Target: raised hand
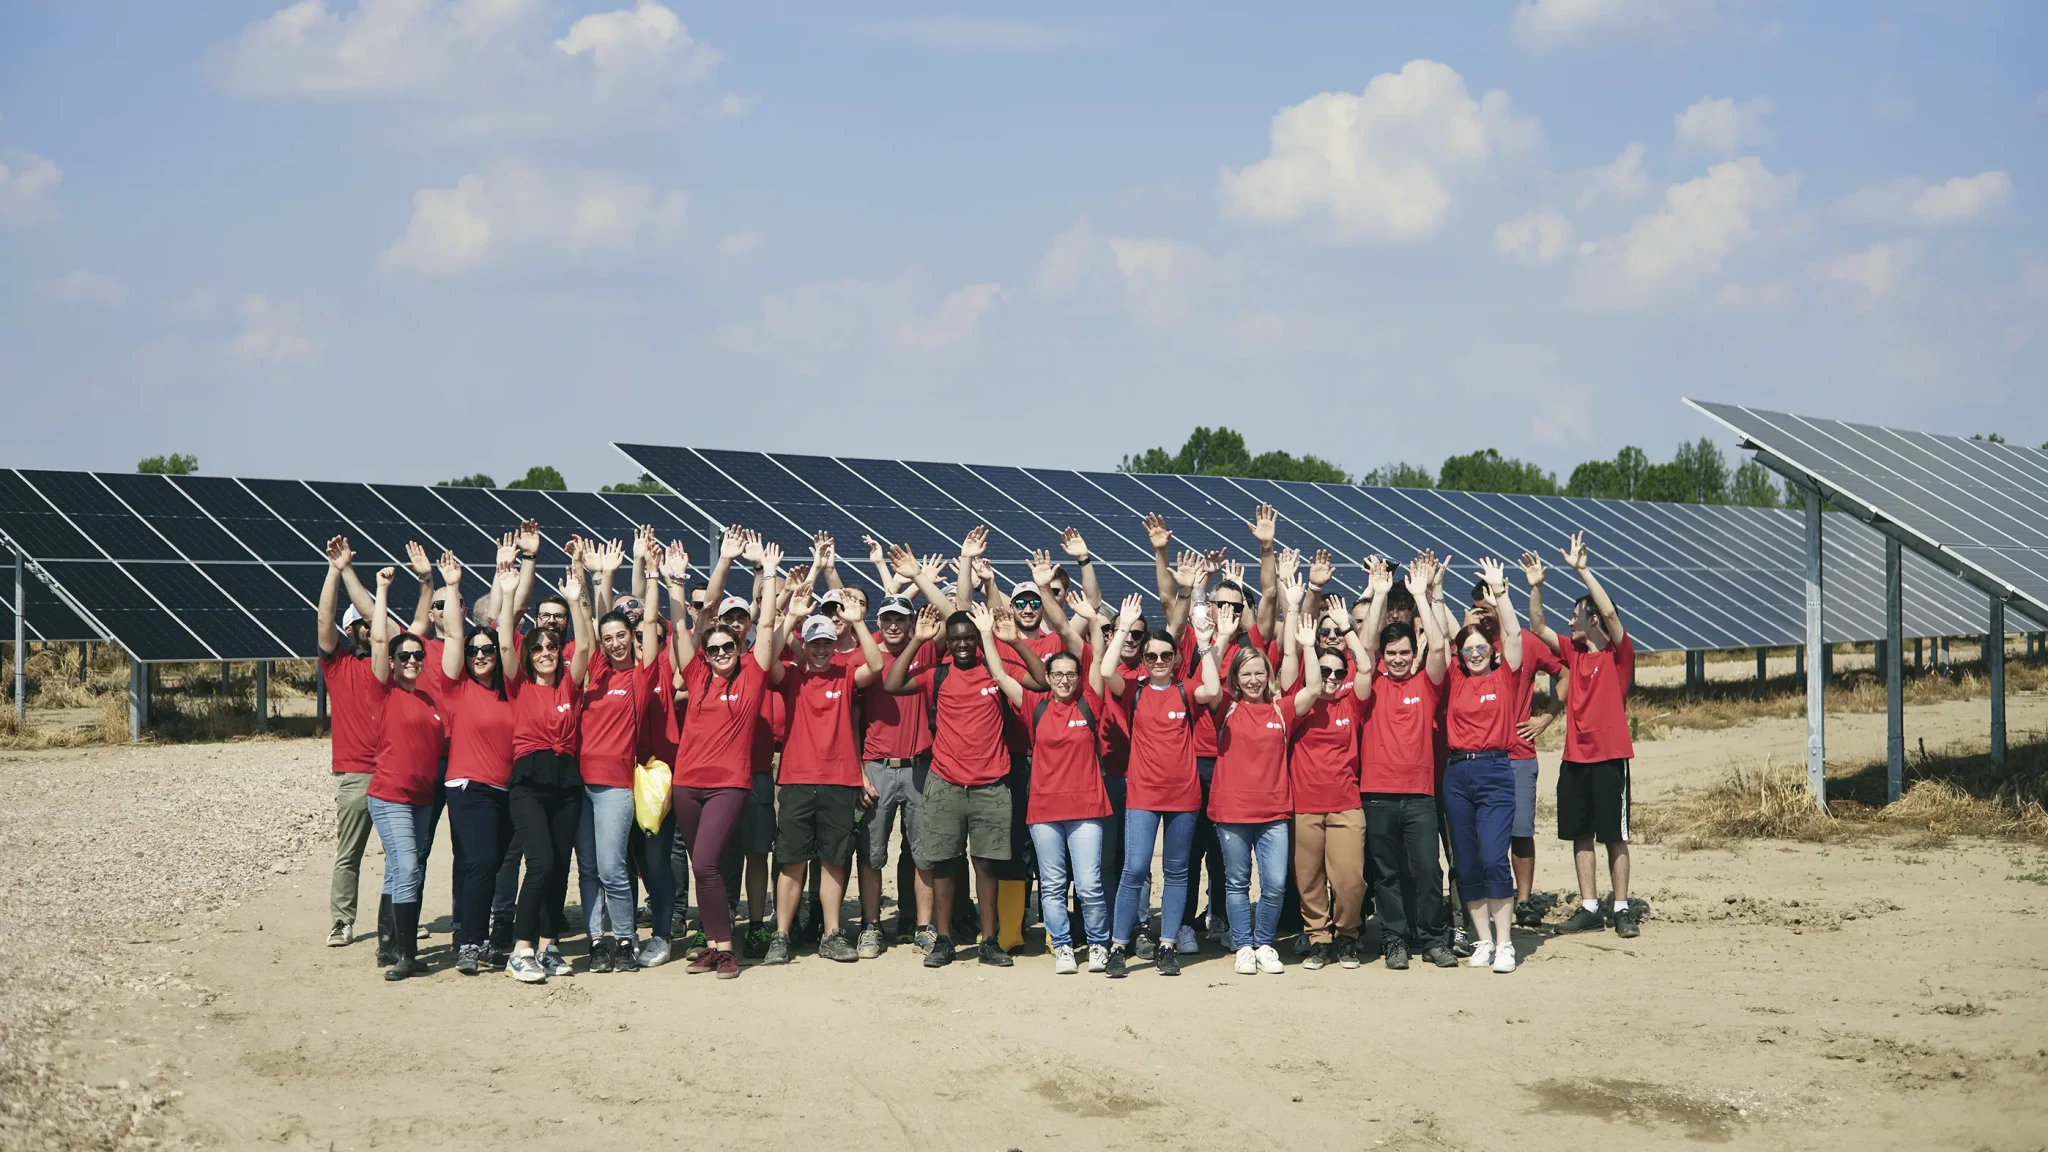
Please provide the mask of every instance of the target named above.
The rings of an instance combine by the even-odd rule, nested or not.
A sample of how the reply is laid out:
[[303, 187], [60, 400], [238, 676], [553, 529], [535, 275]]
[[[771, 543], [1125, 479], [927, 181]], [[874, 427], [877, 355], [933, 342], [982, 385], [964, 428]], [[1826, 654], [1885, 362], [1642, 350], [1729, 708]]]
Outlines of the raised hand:
[[675, 540], [670, 542], [663, 556], [660, 567], [662, 578], [667, 583], [681, 584], [687, 582], [689, 570], [688, 555], [681, 541]]
[[1169, 548], [1172, 541], [1172, 534], [1163, 517], [1156, 512], [1144, 516], [1142, 522], [1152, 548], [1157, 551]]
[[1300, 620], [1295, 629], [1295, 637], [1299, 650], [1305, 654], [1313, 652], [1316, 639], [1316, 624], [1314, 620], [1304, 618]]
[[851, 620], [865, 620], [867, 611], [867, 600], [865, 592], [857, 588], [848, 587], [841, 590], [841, 618]]
[[1086, 597], [1075, 589], [1070, 589], [1064, 598], [1063, 602], [1069, 615], [1083, 621], [1092, 620], [1097, 617], [1096, 611], [1087, 601]]
[[1014, 612], [1006, 606], [1000, 606], [992, 612], [995, 639], [1006, 644], [1016, 642], [1020, 636]]
[[386, 590], [396, 577], [396, 569], [388, 566], [378, 570], [375, 577], [377, 586], [380, 591]]
[[1404, 584], [1419, 606], [1426, 604], [1431, 578], [1432, 561], [1424, 555], [1417, 555], [1410, 563]]
[[1482, 558], [1476, 562], [1480, 578], [1487, 584], [1490, 594], [1496, 598], [1506, 594], [1507, 584], [1504, 566], [1497, 558]]
[[787, 611], [787, 618], [793, 621], [802, 620], [810, 614], [813, 607], [811, 586], [807, 584], [795, 587]]
[[1566, 563], [1576, 572], [1583, 573], [1588, 567], [1590, 559], [1584, 540], [1584, 532], [1580, 531], [1572, 534], [1566, 547], [1561, 550]]
[[453, 588], [459, 588], [464, 570], [462, 564], [451, 550], [444, 550], [438, 561], [438, 566], [444, 585]]
[[1183, 551], [1180, 555], [1173, 574], [1176, 585], [1184, 592], [1192, 589], [1203, 572], [1203, 559], [1199, 553], [1192, 551]]
[[651, 554], [650, 549], [657, 546], [654, 531], [651, 525], [641, 523], [635, 531], [632, 544], [632, 556], [636, 564], [645, 562]]
[[1382, 597], [1390, 591], [1393, 585], [1393, 570], [1386, 560], [1374, 553], [1365, 560], [1368, 576], [1367, 584], [1372, 598]]
[[1276, 575], [1283, 575], [1291, 580], [1298, 571], [1300, 564], [1300, 555], [1298, 550], [1293, 548], [1286, 548], [1279, 553], [1276, 559]]
[[812, 559], [813, 567], [819, 569], [834, 567], [834, 539], [828, 532], [820, 530], [812, 537]]
[[331, 567], [337, 571], [344, 571], [352, 567], [353, 553], [346, 536], [335, 536], [327, 542], [325, 550]]
[[530, 557], [537, 555], [540, 542], [540, 534], [537, 521], [529, 519], [521, 522], [513, 537], [513, 544], [521, 554]]
[[501, 592], [508, 591], [516, 586], [518, 579], [518, 565], [516, 557], [498, 561], [493, 584]]
[[778, 544], [766, 543], [761, 546], [761, 561], [763, 573], [772, 575], [777, 571], [783, 557], [783, 550]]
[[1222, 567], [1225, 562], [1225, 553], [1221, 550], [1212, 550], [1201, 555], [1200, 576], [1204, 579], [1217, 573]]
[[[1220, 566], [1220, 571], [1223, 579], [1241, 587], [1244, 585], [1244, 569], [1241, 563], [1229, 560], [1223, 560]], [[1210, 569], [1214, 571], [1218, 569]]]
[[645, 543], [645, 561], [649, 570], [657, 570], [661, 563], [664, 552], [662, 545], [650, 537]]
[[973, 579], [976, 584], [984, 584], [994, 579], [994, 572], [991, 562], [984, 557], [976, 557], [973, 561]]
[[1029, 566], [1033, 582], [1042, 586], [1050, 583], [1055, 573], [1055, 567], [1049, 551], [1042, 549], [1031, 552]]
[[985, 554], [988, 535], [988, 529], [984, 526], [977, 525], [968, 532], [961, 543], [960, 556], [972, 560]]
[[1191, 625], [1198, 643], [1201, 647], [1209, 647], [1213, 645], [1216, 634], [1216, 624], [1214, 614], [1203, 612], [1190, 612]]
[[1246, 524], [1253, 537], [1261, 544], [1262, 548], [1273, 543], [1277, 525], [1277, 514], [1271, 505], [1262, 503], [1256, 507], [1253, 520]]
[[563, 549], [566, 555], [573, 560], [582, 560], [591, 543], [578, 534], [571, 534], [564, 542]]
[[1326, 548], [1316, 552], [1309, 565], [1308, 580], [1313, 585], [1320, 586], [1325, 585], [1334, 577], [1334, 564], [1332, 556]]
[[1545, 583], [1546, 568], [1541, 558], [1531, 551], [1525, 551], [1522, 555], [1520, 563], [1528, 584], [1532, 589]]
[[1432, 598], [1441, 599], [1443, 582], [1448, 574], [1453, 557], [1447, 553], [1445, 557], [1440, 561], [1436, 559], [1432, 550], [1429, 554], [1431, 565], [1431, 578], [1429, 588]]
[[811, 564], [799, 564], [792, 567], [787, 575], [788, 580], [792, 589], [801, 591], [807, 595], [815, 586], [816, 571]]
[[741, 559], [746, 550], [747, 542], [746, 531], [737, 523], [726, 528], [720, 540], [720, 557], [728, 561]]
[[916, 580], [922, 571], [922, 566], [917, 555], [904, 545], [894, 545], [888, 551], [888, 559], [897, 575], [907, 580]]
[[592, 550], [595, 572], [608, 575], [615, 572], [625, 558], [625, 547], [622, 541], [615, 539], [606, 542]]
[[1326, 595], [1324, 599], [1324, 612], [1327, 617], [1345, 627], [1349, 627], [1349, 610], [1343, 598], [1337, 595]]
[[1127, 632], [1134, 629], [1142, 616], [1142, 599], [1140, 595], [1133, 593], [1126, 596], [1119, 608], [1116, 624], [1119, 630]]
[[1079, 561], [1088, 557], [1090, 553], [1085, 540], [1077, 529], [1069, 527], [1062, 531], [1060, 539], [1062, 548], [1069, 557]]
[[883, 544], [874, 538], [864, 534], [861, 538], [868, 549], [868, 557], [871, 565], [878, 566], [883, 562], [885, 554]]
[[760, 566], [763, 562], [763, 541], [760, 532], [745, 528], [742, 532], [742, 546], [741, 559], [750, 564]]
[[582, 602], [584, 590], [584, 570], [580, 561], [572, 561], [565, 569], [559, 589], [565, 599], [574, 604]]
[[913, 643], [918, 644], [927, 643], [935, 638], [942, 632], [944, 625], [944, 615], [936, 605], [927, 605], [919, 613], [915, 621], [913, 633]]
[[981, 634], [985, 641], [990, 637], [994, 629], [995, 623], [993, 613], [987, 604], [978, 602], [969, 607], [968, 611], [972, 622]]
[[1228, 644], [1237, 633], [1241, 623], [1241, 614], [1229, 606], [1213, 604], [1216, 636], [1219, 643]]
[[918, 562], [918, 571], [926, 578], [936, 583], [945, 572], [947, 562], [941, 554], [937, 553], [924, 555]]
[[495, 561], [497, 565], [516, 562], [518, 555], [518, 550], [514, 542], [514, 534], [508, 531], [500, 538], [496, 551]]
[[424, 581], [430, 578], [433, 570], [426, 549], [416, 541], [408, 541], [406, 548], [408, 565], [411, 570], [420, 580]]
[[1294, 573], [1290, 572], [1277, 577], [1278, 587], [1284, 598], [1283, 602], [1286, 606], [1289, 613], [1298, 614], [1305, 603], [1308, 590], [1306, 585], [1300, 581]]

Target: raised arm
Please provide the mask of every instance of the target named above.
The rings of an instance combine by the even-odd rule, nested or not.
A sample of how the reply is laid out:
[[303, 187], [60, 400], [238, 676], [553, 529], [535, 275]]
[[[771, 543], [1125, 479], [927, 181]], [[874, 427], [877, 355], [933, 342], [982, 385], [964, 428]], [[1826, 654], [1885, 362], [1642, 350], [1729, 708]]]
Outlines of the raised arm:
[[371, 667], [373, 674], [381, 684], [389, 684], [392, 670], [390, 652], [391, 621], [388, 610], [390, 586], [396, 574], [395, 568], [385, 567], [376, 573], [376, 591], [370, 623]]
[[814, 535], [811, 565], [814, 579], [821, 578], [829, 589], [839, 589], [844, 586], [836, 569], [836, 552], [833, 537], [827, 532], [821, 530]]
[[589, 574], [593, 601], [593, 615], [598, 618], [609, 612], [614, 605], [613, 579], [617, 569], [625, 559], [626, 549], [622, 541], [613, 539], [601, 543], [591, 549]]
[[1049, 551], [1040, 549], [1031, 554], [1029, 565], [1032, 579], [1039, 592], [1046, 624], [1052, 632], [1066, 640], [1075, 634], [1075, 628], [1058, 596], [1053, 590], [1052, 583], [1056, 570]]
[[[1281, 633], [1283, 655], [1275, 686], [1276, 692], [1284, 692], [1293, 685], [1301, 674], [1303, 659], [1314, 665], [1315, 638], [1313, 618], [1305, 617], [1301, 609], [1308, 593], [1291, 572], [1281, 572], [1278, 598], [1284, 611]], [[1303, 643], [1297, 634], [1304, 621], [1308, 620], [1308, 639]]]
[[345, 537], [335, 536], [327, 542], [326, 549], [329, 565], [316, 608], [316, 625], [318, 629], [318, 651], [323, 655], [331, 654], [339, 647], [340, 635], [338, 630], [336, 608], [344, 572], [348, 571], [352, 562], [352, 553]]
[[946, 614], [934, 605], [927, 605], [916, 617], [911, 641], [890, 662], [884, 678], [884, 690], [891, 695], [907, 695], [916, 693], [921, 689], [909, 672], [919, 653], [941, 632]]
[[453, 620], [453, 633], [443, 627], [442, 676], [450, 682], [459, 681], [463, 675], [466, 658], [467, 618], [464, 614], [461, 592], [462, 566], [452, 551], [444, 551], [438, 562], [438, 567], [449, 601], [444, 621]]
[[[718, 622], [718, 606], [724, 596], [730, 568], [734, 560], [739, 559], [747, 546], [747, 534], [741, 526], [734, 524], [727, 528], [721, 538], [719, 553], [708, 578], [704, 601], [705, 610], [699, 613], [693, 639], [700, 637]], [[678, 661], [678, 670], [688, 661], [686, 655]]]
[[416, 609], [408, 631], [423, 638], [428, 634], [426, 630], [431, 619], [431, 609], [433, 589], [433, 567], [423, 546], [410, 540], [406, 547], [408, 568], [419, 580]]
[[1334, 576], [1334, 562], [1330, 553], [1325, 549], [1316, 552], [1309, 561], [1307, 579], [1307, 594], [1302, 613], [1305, 618], [1316, 619], [1323, 613], [1327, 586]]
[[1355, 697], [1362, 701], [1369, 697], [1375, 672], [1373, 654], [1367, 648], [1348, 612], [1341, 612], [1341, 602], [1337, 602], [1343, 619], [1341, 625], [1345, 631], [1345, 641], [1352, 658], [1353, 670], [1353, 692]]
[[883, 652], [866, 625], [867, 603], [865, 592], [856, 588], [843, 589], [841, 616], [847, 620], [859, 643], [863, 663], [853, 669], [853, 683], [856, 688], [867, 688], [883, 673], [885, 664]]
[[1260, 504], [1255, 509], [1254, 518], [1246, 524], [1260, 547], [1260, 603], [1258, 607], [1257, 619], [1261, 635], [1271, 636], [1279, 618], [1274, 595], [1277, 589], [1277, 554], [1274, 539], [1277, 527], [1277, 514], [1270, 504]]
[[642, 613], [637, 636], [637, 656], [640, 667], [652, 667], [657, 663], [661, 648], [660, 584], [648, 577], [650, 573], [658, 570], [663, 559], [663, 550], [660, 544], [652, 539], [651, 528], [647, 528], [646, 555], [636, 558], [633, 578], [637, 587], [636, 597], [642, 601]]
[[1072, 626], [1062, 634], [1067, 651], [1079, 657], [1087, 650], [1100, 650], [1103, 637], [1103, 610], [1098, 605], [1090, 605], [1081, 592], [1070, 588], [1065, 597], [1066, 610]]
[[651, 525], [643, 524], [636, 529], [632, 550], [633, 565], [630, 577], [630, 594], [645, 603], [651, 594], [658, 594], [658, 584], [652, 577], [658, 569], [658, 559], [661, 549]]
[[928, 604], [939, 607], [944, 614], [951, 615], [953, 601], [939, 589], [937, 581], [940, 561], [936, 555], [921, 559], [905, 545], [896, 545], [889, 552], [890, 563], [900, 582], [906, 582], [924, 596]]
[[956, 565], [956, 595], [953, 605], [954, 610], [964, 610], [972, 606], [974, 599], [975, 561], [985, 556], [988, 531], [986, 527], [978, 525], [969, 531], [963, 539]]
[[1488, 558], [1478, 561], [1479, 575], [1486, 584], [1490, 601], [1493, 607], [1500, 637], [1503, 662], [1512, 670], [1519, 671], [1525, 657], [1522, 648], [1521, 626], [1510, 597], [1503, 562]]
[[1547, 624], [1542, 603], [1546, 572], [1545, 564], [1535, 553], [1524, 551], [1521, 561], [1521, 565], [1529, 587], [1529, 615], [1528, 630], [1555, 652], [1558, 647], [1558, 636]]
[[1433, 684], [1442, 685], [1447, 672], [1446, 640], [1426, 604], [1430, 581], [1435, 563], [1432, 557], [1418, 557], [1410, 566], [1406, 586], [1419, 605], [1426, 605], [1416, 613], [1415, 623], [1423, 670]]
[[1193, 694], [1194, 702], [1209, 707], [1222, 696], [1218, 671], [1218, 635], [1213, 617], [1198, 618], [1193, 623], [1196, 641], [1195, 655], [1201, 679]]
[[1584, 532], [1573, 533], [1568, 545], [1563, 551], [1565, 558], [1585, 585], [1606, 634], [1609, 645], [1620, 645], [1627, 637], [1616, 608], [1600, 583], [1590, 569], [1590, 558], [1583, 539]]
[[1070, 589], [1067, 597], [1075, 615], [1086, 614], [1088, 636], [1087, 645], [1078, 649], [1070, 644], [1069, 652], [1086, 665], [1083, 671], [1088, 689], [1100, 697], [1103, 692], [1102, 673], [1099, 662], [1085, 659], [1087, 652], [1100, 653], [1104, 648], [1104, 607], [1099, 604], [1090, 605], [1083, 595]]
[[523, 675], [518, 650], [518, 615], [504, 608], [511, 603], [514, 591], [522, 576], [517, 558], [500, 559], [494, 582], [494, 592], [501, 609], [495, 617], [496, 631], [502, 674], [510, 680]]
[[[773, 619], [765, 615], [757, 617], [753, 655], [755, 662], [779, 682], [780, 672], [779, 650], [781, 630]], [[765, 581], [762, 591], [761, 600], [764, 606], [776, 604], [781, 576], [779, 567], [783, 552], [779, 545], [770, 542], [763, 545], [761, 580]]]
[[1320, 659], [1314, 655], [1315, 629], [1313, 618], [1290, 618], [1291, 627], [1288, 633], [1288, 640], [1298, 648], [1306, 648], [1311, 653], [1304, 666], [1302, 688], [1293, 696], [1294, 712], [1297, 717], [1306, 715], [1322, 692], [1323, 678]]
[[559, 591], [569, 604], [576, 650], [567, 667], [571, 682], [579, 688], [587, 687], [588, 673], [597, 645], [595, 628], [590, 603], [585, 591], [585, 575], [580, 562], [572, 562], [566, 570]]
[[1139, 594], [1133, 593], [1126, 596], [1119, 610], [1113, 635], [1097, 649], [1096, 673], [1103, 691], [1120, 698], [1124, 692], [1126, 684], [1124, 677], [1115, 670], [1124, 641], [1135, 629], [1142, 612], [1142, 603]]
[[[984, 661], [992, 678], [1013, 708], [1021, 708], [1023, 701], [1023, 685], [1009, 674], [1002, 661], [997, 646], [998, 639], [995, 613], [987, 604], [975, 604], [966, 609], [980, 634]], [[1012, 638], [1016, 633], [1013, 618], [1009, 628]]]
[[1013, 611], [1006, 605], [999, 605], [992, 613], [995, 639], [1013, 649], [1024, 669], [1024, 675], [1020, 682], [1021, 686], [1036, 691], [1049, 691], [1049, 686], [1042, 661], [1035, 651], [1031, 649], [1017, 626]]
[[1366, 559], [1367, 576], [1366, 585], [1371, 598], [1364, 630], [1363, 644], [1368, 656], [1367, 666], [1375, 666], [1381, 648], [1380, 635], [1383, 628], [1387, 596], [1393, 584], [1392, 570], [1384, 559], [1375, 554]]
[[1155, 580], [1163, 611], [1170, 611], [1177, 593], [1174, 572], [1170, 563], [1172, 534], [1163, 517], [1158, 512], [1145, 515], [1142, 521], [1154, 554]]
[[537, 522], [532, 520], [522, 521], [513, 535], [513, 545], [518, 556], [518, 577], [508, 613], [516, 619], [522, 617], [532, 602], [536, 578], [537, 556], [540, 538]]
[[885, 596], [898, 595], [908, 584], [907, 579], [896, 572], [889, 559], [881, 542], [870, 536], [863, 535], [862, 540], [868, 549], [868, 560], [876, 569], [879, 586]]
[[1082, 595], [1091, 606], [1100, 605], [1102, 600], [1098, 579], [1094, 570], [1092, 554], [1080, 532], [1070, 526], [1062, 531], [1061, 539], [1062, 548], [1069, 557], [1074, 560], [1079, 573]]
[[[671, 665], [675, 676], [680, 677], [682, 669], [695, 654], [696, 636], [688, 620], [688, 588], [689, 568], [687, 554], [681, 540], [672, 540], [663, 553], [659, 567], [660, 579], [668, 594], [670, 650]], [[698, 614], [700, 621], [713, 613], [713, 605]], [[656, 610], [651, 600], [645, 608], [650, 613]]]
[[1164, 625], [1167, 632], [1177, 637], [1190, 619], [1198, 588], [1206, 578], [1206, 560], [1201, 554], [1191, 551], [1182, 551], [1169, 575], [1170, 595], [1163, 598], [1165, 615]]

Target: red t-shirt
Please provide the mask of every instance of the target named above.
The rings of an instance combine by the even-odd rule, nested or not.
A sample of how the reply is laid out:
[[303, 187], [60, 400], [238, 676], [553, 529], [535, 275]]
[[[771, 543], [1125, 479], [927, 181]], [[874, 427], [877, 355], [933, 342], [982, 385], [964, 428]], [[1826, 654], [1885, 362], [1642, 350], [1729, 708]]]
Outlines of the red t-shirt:
[[572, 757], [578, 752], [578, 707], [580, 692], [564, 671], [553, 685], [544, 685], [519, 677], [511, 678], [506, 687], [511, 698], [513, 726], [512, 753], [515, 761], [531, 753], [547, 751]]
[[779, 689], [789, 713], [789, 731], [783, 751], [778, 779], [779, 784], [823, 784], [859, 787], [863, 779], [853, 730], [854, 672], [857, 665], [834, 662], [818, 673], [792, 663], [784, 663]]
[[[1025, 639], [1025, 646], [1040, 658], [1042, 662], [1053, 654], [1065, 650], [1065, 639], [1057, 633], [1044, 631]], [[1006, 643], [997, 640], [996, 645], [1001, 662], [1014, 678], [1023, 679], [1026, 666], [1013, 648]]]
[[[884, 648], [885, 670], [863, 692], [861, 697], [866, 725], [862, 754], [865, 761], [908, 759], [928, 753], [931, 749], [932, 733], [928, 692], [920, 691], [901, 696], [889, 694], [883, 686], [887, 669], [898, 656]], [[913, 654], [907, 670], [911, 681], [933, 668], [937, 651], [935, 645], [929, 641]]]
[[[1108, 817], [1112, 810], [1103, 781], [1099, 733], [1104, 712], [1104, 702], [1084, 687], [1074, 700], [1062, 703], [1047, 693], [1026, 693], [1024, 718], [1031, 729], [1032, 758], [1026, 823], [1042, 823]], [[1096, 722], [1093, 734], [1079, 704], [1083, 699]], [[1041, 702], [1044, 714], [1037, 715]]]
[[1192, 691], [1179, 682], [1159, 689], [1142, 680], [1127, 690], [1136, 694], [1130, 712], [1131, 746], [1127, 780], [1127, 807], [1156, 812], [1194, 812], [1201, 808], [1201, 788], [1196, 766], [1195, 729], [1191, 712], [1201, 711], [1192, 701]]
[[1581, 764], [1632, 758], [1632, 744], [1625, 702], [1633, 671], [1635, 653], [1630, 638], [1599, 652], [1581, 649], [1569, 635], [1559, 635], [1559, 656], [1570, 676], [1567, 710], [1567, 732], [1563, 759]]
[[[1279, 646], [1263, 637], [1256, 624], [1247, 618], [1238, 634], [1218, 655], [1219, 679], [1229, 684], [1231, 665], [1237, 651], [1248, 644], [1265, 654], [1272, 674], [1277, 675], [1279, 663]], [[1207, 708], [1196, 708], [1195, 749], [1197, 757], [1215, 757], [1218, 753], [1214, 713]], [[1183, 683], [1191, 685], [1199, 682], [1201, 675], [1193, 660], [1197, 641], [1191, 624], [1185, 626], [1180, 641], [1180, 674]]]
[[[1130, 756], [1130, 712], [1145, 676], [1142, 664], [1127, 667], [1119, 661], [1112, 669], [1112, 675], [1123, 681], [1122, 696], [1104, 698], [1104, 713], [1098, 717], [1103, 749], [1103, 769], [1106, 776], [1121, 777], [1127, 775]], [[1085, 676], [1087, 668], [1093, 667], [1100, 654], [1085, 646], [1083, 655]]]
[[513, 707], [509, 698], [501, 699], [497, 691], [466, 675], [452, 685], [442, 680], [435, 693], [450, 715], [447, 780], [463, 779], [500, 788], [508, 787], [513, 758]]
[[[991, 783], [1003, 779], [1009, 772], [1011, 754], [1003, 733], [1009, 711], [1002, 693], [984, 663], [977, 662], [972, 668], [951, 667], [934, 700], [937, 731], [933, 743], [932, 771], [943, 779], [964, 787]], [[922, 683], [931, 684], [936, 670], [922, 674]]]
[[1290, 711], [1278, 701], [1245, 702], [1226, 695], [1217, 702], [1221, 713], [1217, 722], [1218, 754], [1212, 778], [1208, 810], [1209, 819], [1217, 823], [1260, 823], [1288, 819], [1293, 809], [1287, 754]]
[[1403, 681], [1381, 675], [1374, 683], [1372, 693], [1366, 704], [1361, 736], [1361, 792], [1434, 795], [1437, 756], [1435, 747], [1438, 710], [1444, 688], [1431, 682], [1426, 672], [1419, 669]]
[[657, 759], [673, 767], [678, 752], [680, 725], [675, 699], [673, 668], [668, 649], [665, 645], [658, 651], [654, 665], [646, 672], [637, 751], [638, 760], [643, 763]]
[[[1526, 627], [1522, 632], [1522, 666], [1518, 673], [1513, 715], [1515, 726], [1531, 715], [1535, 678], [1541, 674], [1556, 674], [1564, 671], [1564, 666], [1551, 649]], [[1532, 741], [1521, 735], [1518, 727], [1511, 725], [1509, 755], [1511, 759], [1535, 759], [1536, 753]]]
[[750, 654], [742, 653], [737, 663], [737, 674], [730, 678], [715, 676], [704, 658], [692, 659], [683, 672], [690, 703], [684, 718], [673, 782], [677, 786], [705, 788], [750, 787], [753, 768], [753, 752], [757, 731], [768, 727], [762, 716], [763, 697], [777, 695], [766, 692], [766, 673]]
[[1514, 709], [1519, 677], [1518, 672], [1501, 662], [1482, 675], [1467, 674], [1461, 659], [1454, 662], [1447, 672], [1448, 695], [1445, 724], [1447, 748], [1460, 751], [1506, 751], [1512, 743], [1517, 716]]
[[385, 687], [376, 680], [368, 657], [358, 657], [338, 648], [320, 657], [320, 670], [327, 687], [331, 728], [331, 763], [334, 774], [374, 772], [381, 725], [381, 711]]
[[1308, 712], [1295, 721], [1291, 760], [1294, 812], [1298, 814], [1319, 814], [1348, 811], [1361, 805], [1359, 742], [1364, 706], [1347, 681], [1332, 695], [1319, 696]]
[[439, 763], [447, 750], [447, 724], [440, 705], [426, 689], [400, 687], [394, 678], [392, 685], [378, 685], [384, 690], [375, 766], [366, 794], [384, 801], [420, 806], [433, 804], [439, 780]]
[[584, 783], [589, 786], [632, 787], [648, 668], [635, 664], [622, 670], [600, 656], [602, 663], [589, 669], [588, 681], [580, 700], [578, 765]]

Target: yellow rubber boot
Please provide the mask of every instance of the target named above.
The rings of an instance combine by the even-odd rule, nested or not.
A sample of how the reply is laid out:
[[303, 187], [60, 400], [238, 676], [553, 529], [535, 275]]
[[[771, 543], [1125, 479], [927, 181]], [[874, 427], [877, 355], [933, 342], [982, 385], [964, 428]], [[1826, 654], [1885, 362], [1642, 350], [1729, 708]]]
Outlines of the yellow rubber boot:
[[1027, 882], [1020, 880], [1000, 880], [997, 885], [998, 935], [999, 946], [1006, 952], [1022, 947], [1024, 941], [1023, 927], [1027, 893]]

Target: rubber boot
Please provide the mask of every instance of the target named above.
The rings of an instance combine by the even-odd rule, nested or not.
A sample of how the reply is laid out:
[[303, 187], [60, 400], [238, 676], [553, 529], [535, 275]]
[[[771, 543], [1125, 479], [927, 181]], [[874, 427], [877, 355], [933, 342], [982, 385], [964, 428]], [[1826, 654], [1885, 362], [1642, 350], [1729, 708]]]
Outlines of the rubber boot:
[[1026, 882], [1019, 880], [999, 880], [997, 884], [998, 944], [1006, 953], [1020, 948], [1024, 945], [1023, 925], [1028, 890]]
[[414, 975], [424, 975], [424, 970], [416, 960], [417, 950], [416, 932], [422, 906], [417, 902], [392, 905], [395, 960], [385, 973], [386, 980], [401, 980]]
[[378, 967], [387, 967], [395, 963], [397, 954], [394, 948], [394, 935], [392, 905], [389, 894], [380, 896], [377, 926], [378, 924], [376, 962]]

